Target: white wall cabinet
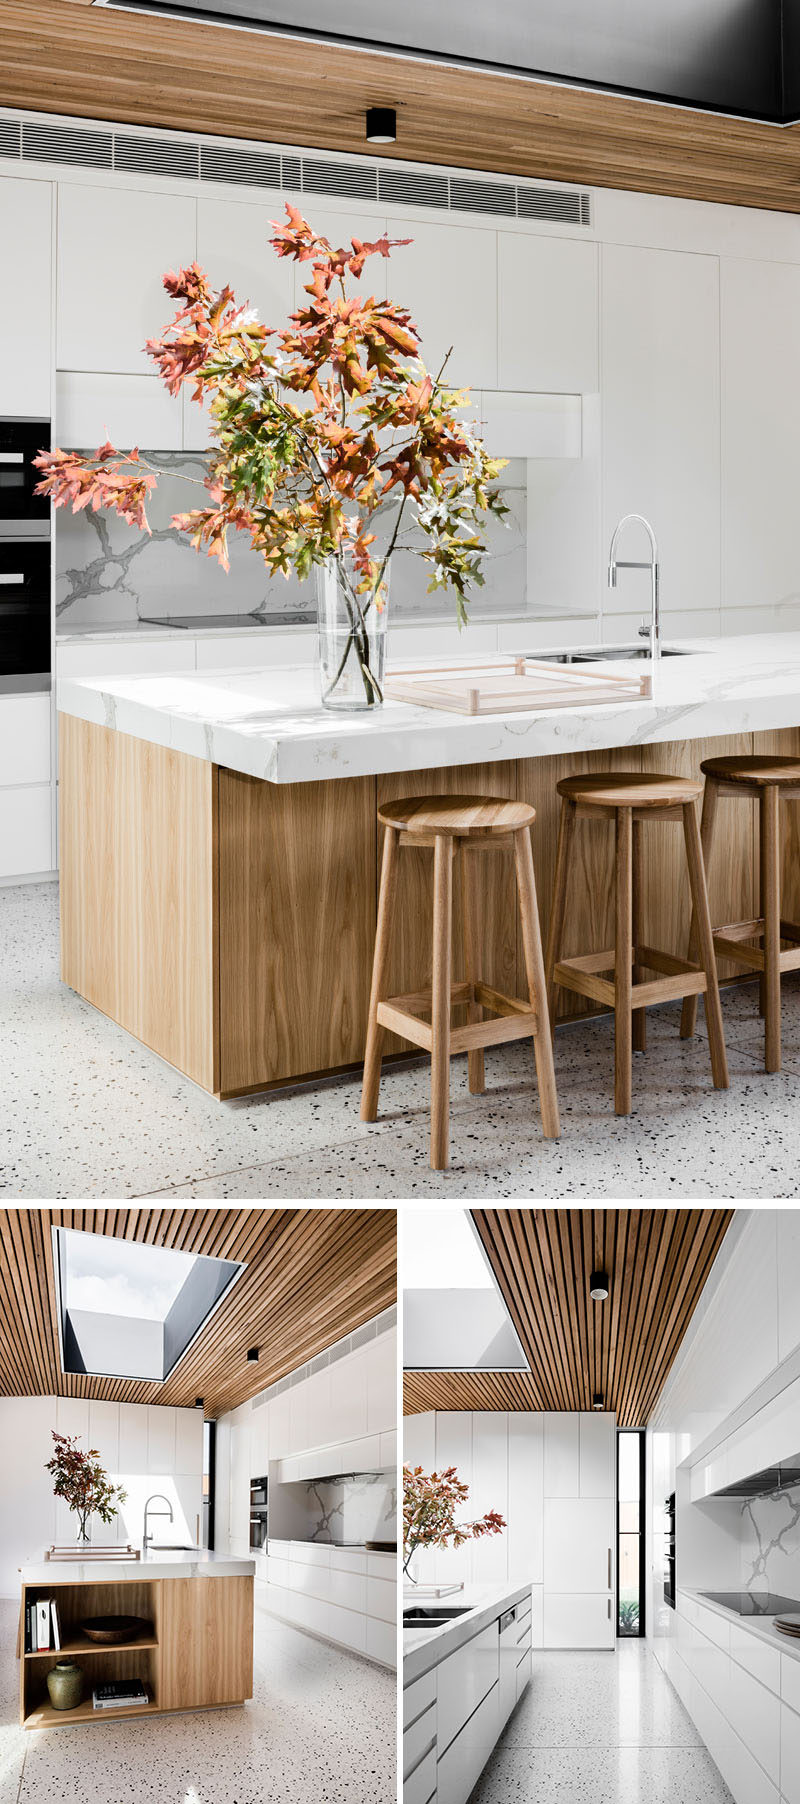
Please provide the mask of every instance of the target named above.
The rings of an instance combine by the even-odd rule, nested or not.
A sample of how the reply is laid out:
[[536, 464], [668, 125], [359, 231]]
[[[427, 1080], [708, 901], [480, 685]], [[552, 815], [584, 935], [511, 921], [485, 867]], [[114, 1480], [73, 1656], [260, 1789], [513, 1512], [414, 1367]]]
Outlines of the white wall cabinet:
[[574, 1412], [546, 1413], [544, 1417], [544, 1498], [577, 1498], [579, 1493], [580, 1449], [580, 1416]]
[[598, 306], [597, 247], [591, 242], [545, 236], [499, 232], [499, 374], [497, 384], [483, 383], [503, 389], [569, 394], [592, 393], [598, 389]]
[[164, 273], [193, 262], [196, 254], [196, 203], [193, 197], [120, 187], [65, 182], [59, 185], [58, 260], [57, 367], [62, 370], [152, 374], [153, 366], [143, 348], [148, 338], [158, 337], [177, 309], [161, 284]]
[[58, 442], [62, 447], [94, 450], [108, 439], [121, 452], [137, 446], [152, 450], [181, 450], [183, 442], [183, 400], [171, 396], [157, 375], [59, 371], [56, 378], [56, 414], [55, 429]]
[[50, 778], [51, 739], [51, 696], [44, 694], [0, 696], [0, 879], [47, 873], [53, 869], [53, 829]]
[[756, 596], [760, 604], [774, 606], [798, 601], [797, 544], [793, 524], [797, 506], [795, 475], [800, 457], [800, 342], [796, 328], [800, 305], [800, 268], [787, 264], [727, 259], [721, 262], [722, 475], [723, 604], [728, 607], [751, 606]]
[[4, 278], [0, 286], [0, 415], [50, 418], [52, 409], [51, 383], [52, 253], [52, 186], [49, 182], [5, 177], [0, 180], [0, 238], [6, 257]]
[[[412, 238], [411, 244], [392, 252], [389, 264], [392, 297], [408, 309], [421, 337], [421, 355], [428, 369], [436, 375], [448, 351], [452, 348], [444, 379], [455, 386], [494, 390], [501, 386], [517, 390], [534, 386], [518, 374], [511, 379], [498, 380], [497, 329], [497, 232], [480, 227], [431, 224], [390, 217], [388, 225], [389, 238]], [[368, 264], [364, 278], [368, 293], [370, 272]], [[546, 383], [545, 388], [560, 388], [560, 384]]]
[[[615, 525], [628, 511], [641, 513], [651, 521], [660, 547], [663, 609], [710, 609], [720, 605], [719, 538], [720, 534], [719, 264], [716, 258], [620, 245], [602, 246], [602, 313], [603, 549], [605, 555]], [[609, 612], [648, 615], [650, 606], [649, 578], [644, 572], [622, 572]], [[649, 555], [644, 535], [632, 528], [619, 555], [634, 559]], [[753, 364], [752, 343], [744, 356]]]

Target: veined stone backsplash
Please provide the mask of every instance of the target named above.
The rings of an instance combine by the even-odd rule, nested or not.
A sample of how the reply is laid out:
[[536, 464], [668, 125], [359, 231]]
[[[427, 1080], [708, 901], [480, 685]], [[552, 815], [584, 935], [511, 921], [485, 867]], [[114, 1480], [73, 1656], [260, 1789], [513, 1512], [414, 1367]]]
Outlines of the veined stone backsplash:
[[[252, 550], [245, 536], [232, 531], [229, 537], [230, 572], [226, 573], [215, 560], [193, 550], [186, 538], [168, 524], [174, 514], [204, 503], [205, 496], [191, 485], [202, 481], [206, 464], [201, 454], [143, 451], [144, 458], [163, 474], [147, 506], [153, 536], [149, 537], [111, 514], [86, 510], [76, 515], [64, 508], [56, 516], [56, 603], [58, 627], [62, 632], [77, 627], [130, 624], [143, 619], [184, 614], [290, 614], [315, 608], [315, 581], [269, 576], [262, 559]], [[507, 523], [488, 522], [484, 588], [474, 589], [470, 612], [476, 617], [526, 606], [526, 468], [524, 460], [513, 460], [504, 473], [504, 495], [511, 511]], [[393, 557], [390, 602], [392, 618], [428, 614], [454, 619], [456, 598], [440, 593], [427, 595], [428, 567], [422, 560], [403, 551]]]
[[312, 1526], [311, 1541], [327, 1543], [357, 1543], [380, 1540], [394, 1541], [397, 1536], [397, 1492], [394, 1474], [386, 1472], [355, 1474], [352, 1478], [310, 1481], [307, 1486], [307, 1506]]
[[800, 1485], [768, 1495], [749, 1499], [742, 1507], [741, 1571], [744, 1587], [754, 1591], [768, 1591], [800, 1599]]

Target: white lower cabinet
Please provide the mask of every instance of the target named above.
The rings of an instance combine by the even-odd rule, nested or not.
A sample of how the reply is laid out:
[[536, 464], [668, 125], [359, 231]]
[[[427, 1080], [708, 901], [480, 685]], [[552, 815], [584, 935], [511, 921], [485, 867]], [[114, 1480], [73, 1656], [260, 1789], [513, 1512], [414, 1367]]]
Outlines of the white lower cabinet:
[[[784, 1702], [781, 1707], [780, 1772], [781, 1793], [786, 1804], [800, 1804], [800, 1716]], [[800, 1663], [796, 1663], [798, 1676], [800, 1679]]]
[[53, 816], [50, 777], [51, 741], [51, 698], [49, 693], [0, 697], [0, 879], [47, 873], [53, 869]]
[[438, 1726], [437, 1737], [440, 1756], [499, 1679], [499, 1642], [498, 1619], [492, 1623], [442, 1662], [438, 1669], [437, 1695], [438, 1699]]
[[495, 1684], [437, 1763], [437, 1804], [465, 1804], [496, 1743], [502, 1726], [499, 1698], [499, 1684]]
[[560, 1593], [544, 1592], [543, 1642], [544, 1648], [587, 1649], [614, 1649], [615, 1627], [610, 1596], [600, 1593]]
[[[737, 1804], [800, 1804], [800, 1710], [793, 1709], [791, 1699], [800, 1705], [800, 1662], [788, 1658], [737, 1623], [691, 1597], [679, 1593], [675, 1621], [675, 1636], [663, 1665]], [[663, 1656], [666, 1644], [660, 1644], [659, 1653]]]
[[268, 1544], [265, 1602], [268, 1609], [277, 1616], [313, 1633], [319, 1634], [382, 1664], [394, 1667], [396, 1660], [396, 1589], [394, 1556], [312, 1542], [282, 1541], [271, 1538]]
[[405, 1687], [403, 1699], [403, 1804], [428, 1804], [435, 1795], [436, 1804], [465, 1804], [492, 1752], [501, 1733], [531, 1677], [531, 1593], [511, 1602], [451, 1654], [445, 1654], [436, 1666]]

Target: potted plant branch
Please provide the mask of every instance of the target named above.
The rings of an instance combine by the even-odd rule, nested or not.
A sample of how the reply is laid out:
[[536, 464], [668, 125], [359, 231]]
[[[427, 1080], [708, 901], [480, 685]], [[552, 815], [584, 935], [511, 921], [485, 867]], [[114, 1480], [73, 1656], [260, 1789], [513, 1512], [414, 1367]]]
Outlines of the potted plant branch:
[[[381, 703], [391, 560], [398, 548], [413, 551], [429, 564], [428, 591], [454, 591], [459, 625], [466, 622], [469, 588], [483, 583], [484, 523], [509, 512], [494, 484], [505, 461], [493, 459], [462, 415], [468, 394], [445, 383], [447, 359], [434, 377], [421, 360], [419, 335], [406, 308], [390, 301], [348, 292], [370, 257], [384, 257], [409, 240], [379, 239], [336, 248], [289, 205], [287, 225], [274, 224], [273, 250], [311, 268], [305, 300], [282, 329], [269, 327], [226, 286], [217, 292], [197, 263], [164, 277], [164, 289], [181, 304], [169, 328], [145, 346], [173, 397], [188, 383], [193, 400], [207, 406], [213, 440], [206, 479], [209, 502], [173, 518], [171, 523], [227, 569], [230, 529], [246, 534], [272, 574], [317, 575], [322, 700], [327, 707], [370, 708]], [[157, 479], [136, 448], [121, 454], [107, 441], [92, 458], [59, 449], [38, 456], [39, 491], [57, 506], [108, 508], [149, 533], [145, 502]]]
[[113, 1485], [100, 1462], [98, 1449], [81, 1450], [78, 1436], [70, 1437], [51, 1431], [56, 1450], [44, 1468], [54, 1477], [54, 1494], [64, 1499], [70, 1510], [78, 1516], [77, 1542], [88, 1546], [91, 1542], [91, 1517], [96, 1514], [106, 1525], [112, 1522], [120, 1506], [126, 1502], [127, 1494], [122, 1487]]
[[466, 1502], [470, 1488], [458, 1478], [457, 1468], [451, 1466], [439, 1473], [426, 1474], [421, 1466], [403, 1465], [403, 1571], [411, 1579], [410, 1564], [417, 1549], [426, 1547], [457, 1548], [469, 1540], [503, 1532], [507, 1525], [498, 1511], [488, 1511], [481, 1518], [465, 1523], [456, 1523], [456, 1510]]

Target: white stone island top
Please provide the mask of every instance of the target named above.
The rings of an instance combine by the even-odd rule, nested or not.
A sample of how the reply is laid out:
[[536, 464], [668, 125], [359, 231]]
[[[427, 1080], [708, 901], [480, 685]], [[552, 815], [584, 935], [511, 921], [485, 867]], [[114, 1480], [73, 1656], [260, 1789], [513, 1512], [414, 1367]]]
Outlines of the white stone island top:
[[235, 1557], [204, 1549], [164, 1549], [152, 1548], [138, 1560], [92, 1558], [90, 1553], [84, 1560], [43, 1561], [20, 1568], [22, 1582], [29, 1584], [45, 1585], [99, 1583], [141, 1578], [229, 1577], [255, 1575], [255, 1560]]
[[[679, 642], [688, 655], [663, 658], [655, 699], [470, 717], [391, 701], [375, 712], [339, 713], [321, 707], [317, 671], [299, 667], [86, 679], [62, 678], [58, 684], [58, 707], [63, 712], [272, 783], [294, 783], [599, 750], [800, 725], [800, 632]], [[642, 672], [642, 663], [605, 664], [609, 672]], [[533, 654], [533, 648], [523, 641], [518, 649]]]
[[454, 1617], [438, 1628], [418, 1628], [403, 1621], [403, 1683], [406, 1687], [437, 1665], [500, 1615], [531, 1594], [531, 1584], [520, 1585], [505, 1584], [491, 1587], [466, 1584], [463, 1590], [437, 1598], [427, 1594], [422, 1586], [414, 1593], [404, 1587], [403, 1610], [418, 1605], [435, 1613], [438, 1603], [444, 1608], [459, 1608], [466, 1612]]

